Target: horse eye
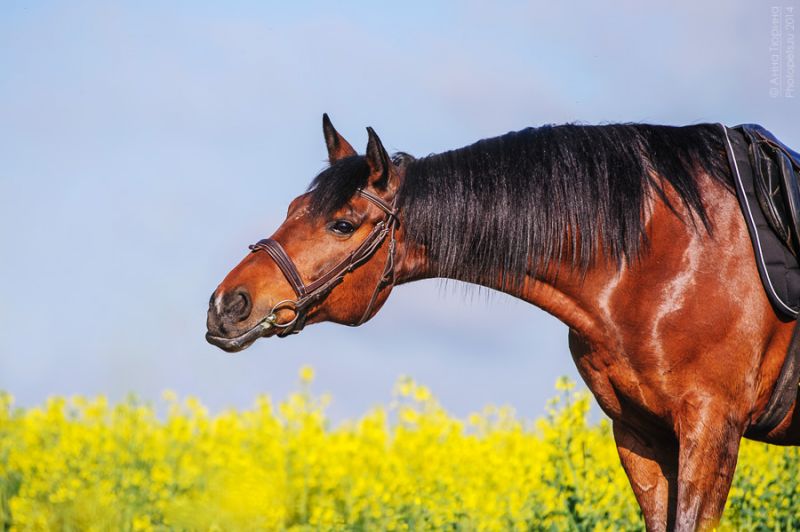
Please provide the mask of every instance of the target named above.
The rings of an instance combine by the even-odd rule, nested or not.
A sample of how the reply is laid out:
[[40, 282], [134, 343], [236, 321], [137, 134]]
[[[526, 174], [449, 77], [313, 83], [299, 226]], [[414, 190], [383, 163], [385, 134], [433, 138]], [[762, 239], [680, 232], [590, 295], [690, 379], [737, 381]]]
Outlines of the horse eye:
[[331, 224], [330, 229], [334, 232], [338, 234], [345, 235], [351, 234], [356, 228], [349, 222], [345, 220], [338, 220]]

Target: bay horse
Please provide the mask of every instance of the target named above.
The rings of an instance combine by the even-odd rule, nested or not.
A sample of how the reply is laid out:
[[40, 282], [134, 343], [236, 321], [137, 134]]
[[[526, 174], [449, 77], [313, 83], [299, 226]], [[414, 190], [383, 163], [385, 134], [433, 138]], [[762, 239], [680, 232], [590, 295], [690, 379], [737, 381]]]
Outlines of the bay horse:
[[721, 517], [734, 472], [742, 436], [777, 444], [797, 444], [800, 439], [800, 416], [794, 404], [770, 433], [753, 434], [751, 429], [766, 407], [789, 345], [794, 322], [776, 315], [762, 288], [746, 226], [734, 191], [719, 125], [705, 124], [682, 127], [636, 124], [543, 126], [510, 133], [447, 152], [416, 158], [402, 152], [390, 157], [376, 133], [369, 127], [366, 155], [360, 156], [324, 115], [323, 129], [330, 164], [289, 207], [287, 218], [270, 238], [259, 241], [213, 292], [208, 312], [206, 340], [227, 351], [243, 350], [259, 338], [297, 333], [307, 324], [327, 321], [356, 326], [376, 315], [396, 285], [428, 278], [454, 279], [502, 291], [544, 309], [569, 326], [569, 348], [580, 374], [611, 421], [619, 456], [649, 530], [703, 530], [713, 527]]

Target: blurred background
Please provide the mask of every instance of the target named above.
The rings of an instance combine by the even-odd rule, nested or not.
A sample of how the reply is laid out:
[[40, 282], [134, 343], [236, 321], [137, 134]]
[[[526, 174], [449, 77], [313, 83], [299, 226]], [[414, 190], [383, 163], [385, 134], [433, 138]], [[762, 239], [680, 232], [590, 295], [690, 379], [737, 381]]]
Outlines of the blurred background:
[[[291, 339], [262, 341], [232, 357], [204, 342], [205, 316], [209, 294], [256, 240], [269, 235], [282, 221], [288, 204], [326, 164], [320, 116], [327, 111], [338, 129], [362, 152], [366, 145], [365, 126], [375, 127], [388, 149], [426, 155], [529, 126], [560, 122], [761, 123], [795, 149], [800, 148], [800, 112], [792, 90], [794, 57], [784, 22], [776, 23], [775, 9], [784, 17], [792, 2], [679, 1], [655, 7], [630, 0], [573, 7], [553, 2], [404, 2], [392, 8], [375, 2], [139, 1], [120, 2], [5, 0], [0, 5], [0, 388], [11, 392], [22, 405], [38, 404], [51, 394], [104, 394], [118, 400], [131, 391], [154, 401], [165, 388], [197, 396], [213, 409], [248, 406], [259, 392], [279, 398], [296, 388], [298, 367], [309, 363], [317, 370], [315, 389], [333, 393], [333, 419], [356, 417], [373, 404], [388, 402], [395, 379], [406, 374], [429, 386], [449, 411], [462, 416], [489, 403], [513, 405], [526, 418], [541, 414], [558, 375], [578, 377], [567, 349], [567, 327], [538, 309], [505, 296], [432, 281], [399, 287], [377, 317], [358, 329], [317, 324]], [[485, 320], [504, 324], [499, 335]]]

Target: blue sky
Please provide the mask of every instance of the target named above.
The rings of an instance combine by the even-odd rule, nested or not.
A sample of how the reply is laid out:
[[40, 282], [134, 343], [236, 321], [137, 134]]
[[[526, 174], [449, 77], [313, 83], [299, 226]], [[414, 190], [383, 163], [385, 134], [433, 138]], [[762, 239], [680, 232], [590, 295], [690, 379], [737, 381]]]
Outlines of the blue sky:
[[[356, 416], [375, 403], [387, 402], [394, 379], [406, 373], [429, 385], [447, 408], [461, 416], [488, 403], [510, 403], [526, 416], [539, 415], [558, 375], [577, 377], [566, 345], [567, 328], [540, 310], [507, 297], [429, 281], [398, 288], [376, 319], [358, 329], [319, 324], [290, 339], [261, 342], [233, 357], [204, 343], [205, 315], [209, 293], [246, 252], [246, 245], [272, 232], [281, 223], [287, 205], [325, 164], [320, 117], [327, 111], [340, 131], [363, 152], [367, 126], [374, 126], [388, 148], [422, 155], [468, 144], [478, 139], [544, 123], [637, 121], [674, 124], [760, 122], [793, 147], [800, 147], [800, 115], [796, 99], [769, 97], [771, 6], [791, 3], [674, 2], [654, 7], [630, 0], [570, 7], [553, 2], [405, 2], [393, 8], [378, 3], [160, 2], [85, 2], [7, 1], [0, 4], [0, 388], [11, 391], [22, 405], [37, 404], [50, 394], [103, 393], [118, 399], [130, 391], [154, 399], [166, 388], [197, 396], [214, 408], [248, 405], [259, 392], [281, 397], [296, 386], [297, 369], [306, 362], [317, 368], [317, 389], [333, 393], [332, 414], [338, 418]], [[485, 320], [507, 324], [499, 335]]]

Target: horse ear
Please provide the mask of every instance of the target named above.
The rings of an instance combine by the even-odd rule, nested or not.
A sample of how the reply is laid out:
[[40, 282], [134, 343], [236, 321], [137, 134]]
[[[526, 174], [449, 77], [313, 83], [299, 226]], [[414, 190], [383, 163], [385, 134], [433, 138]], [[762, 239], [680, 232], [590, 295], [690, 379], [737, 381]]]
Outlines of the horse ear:
[[367, 127], [369, 139], [366, 154], [367, 161], [370, 168], [370, 184], [379, 189], [386, 188], [389, 182], [390, 174], [392, 170], [392, 164], [389, 156], [383, 146], [379, 137], [371, 127]]
[[323, 131], [327, 147], [330, 165], [339, 160], [352, 156], [358, 155], [352, 147], [336, 130], [332, 124], [326, 112], [323, 116]]

